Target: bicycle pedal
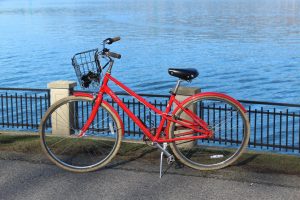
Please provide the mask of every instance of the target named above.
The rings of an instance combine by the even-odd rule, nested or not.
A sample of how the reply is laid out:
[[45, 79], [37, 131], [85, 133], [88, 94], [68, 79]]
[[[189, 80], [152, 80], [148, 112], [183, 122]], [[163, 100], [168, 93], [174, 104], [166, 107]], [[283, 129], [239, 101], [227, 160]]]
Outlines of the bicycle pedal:
[[181, 163], [177, 161], [176, 163], [175, 161], [175, 169], [180, 169], [184, 168], [184, 164]]
[[150, 141], [150, 139], [145, 135], [143, 135], [143, 141]]
[[173, 164], [171, 163], [175, 162], [175, 157], [172, 155], [168, 157], [167, 160], [168, 165]]

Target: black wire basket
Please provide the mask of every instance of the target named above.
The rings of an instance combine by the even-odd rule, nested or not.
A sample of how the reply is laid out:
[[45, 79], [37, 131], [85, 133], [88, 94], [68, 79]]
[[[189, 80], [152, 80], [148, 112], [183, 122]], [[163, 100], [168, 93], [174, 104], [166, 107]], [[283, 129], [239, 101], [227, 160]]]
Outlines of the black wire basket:
[[98, 49], [94, 49], [82, 52], [81, 52], [74, 55], [72, 59], [72, 64], [75, 70], [76, 75], [78, 79], [78, 81], [80, 85], [83, 89], [92, 90], [99, 87], [100, 86], [101, 74], [102, 68], [101, 67], [100, 60], [98, 54]]

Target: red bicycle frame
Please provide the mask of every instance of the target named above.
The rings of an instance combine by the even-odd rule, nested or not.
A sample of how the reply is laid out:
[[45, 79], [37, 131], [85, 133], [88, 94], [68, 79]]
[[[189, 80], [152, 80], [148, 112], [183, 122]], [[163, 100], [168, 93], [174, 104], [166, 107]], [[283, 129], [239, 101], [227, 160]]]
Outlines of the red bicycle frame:
[[[182, 140], [187, 140], [202, 139], [207, 138], [212, 136], [212, 131], [208, 127], [207, 123], [205, 122], [191, 111], [189, 109], [182, 107], [182, 103], [175, 99], [175, 94], [171, 95], [165, 111], [164, 112], [158, 109], [143, 98], [137, 94], [113, 77], [112, 77], [110, 73], [106, 73], [103, 79], [102, 85], [95, 100], [95, 104], [89, 117], [82, 129], [80, 136], [84, 136], [85, 133], [88, 129], [95, 117], [98, 111], [99, 107], [103, 101], [103, 95], [106, 94], [110, 96], [114, 102], [116, 102], [127, 114], [140, 128], [149, 139], [153, 142], [163, 143], [164, 142], [172, 142]], [[155, 135], [152, 135], [150, 131], [138, 117], [134, 115], [131, 111], [121, 100], [109, 87], [107, 84], [110, 79], [113, 82], [125, 91], [130, 95], [134, 97], [143, 104], [150, 109], [162, 117], [162, 118], [156, 131]], [[182, 135], [186, 135], [185, 137], [173, 138], [169, 138], [168, 130], [169, 128], [168, 126], [170, 122], [173, 122], [179, 124], [183, 127], [191, 129], [186, 132], [179, 134]], [[170, 115], [171, 108], [173, 104], [176, 104], [178, 109], [182, 109], [185, 114], [189, 116], [193, 120], [181, 119], [179, 120]], [[91, 95], [85, 93], [79, 92], [75, 92], [73, 96], [87, 96], [91, 97]], [[165, 137], [161, 137], [161, 133], [163, 130], [165, 133]], [[165, 129], [164, 125], [167, 120], [168, 123]], [[199, 135], [195, 135], [195, 133], [202, 133]]]

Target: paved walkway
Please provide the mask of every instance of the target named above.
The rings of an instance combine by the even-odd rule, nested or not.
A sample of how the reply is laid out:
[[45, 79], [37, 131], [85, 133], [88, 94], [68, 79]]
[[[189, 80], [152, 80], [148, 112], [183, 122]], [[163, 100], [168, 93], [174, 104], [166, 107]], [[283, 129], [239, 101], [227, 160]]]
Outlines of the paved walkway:
[[212, 172], [202, 172], [191, 169], [187, 167], [180, 167], [174, 164], [163, 177], [159, 180], [158, 162], [148, 161], [142, 158], [129, 159], [125, 160], [115, 160], [108, 168], [91, 173], [81, 174], [71, 173], [60, 169], [46, 160], [38, 158], [33, 159], [26, 155], [4, 156], [0, 154], [0, 200], [21, 199], [87, 199], [240, 199], [300, 199], [300, 177], [296, 175], [257, 173], [241, 170], [238, 166]]

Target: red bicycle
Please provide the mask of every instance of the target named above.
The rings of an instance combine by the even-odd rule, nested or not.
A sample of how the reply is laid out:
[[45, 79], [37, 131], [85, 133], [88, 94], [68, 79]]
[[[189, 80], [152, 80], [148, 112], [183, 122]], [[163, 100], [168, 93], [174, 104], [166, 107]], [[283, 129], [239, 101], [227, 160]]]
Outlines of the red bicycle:
[[[121, 118], [115, 108], [105, 100], [107, 95], [124, 111], [143, 132], [146, 139], [150, 141], [152, 146], [156, 147], [166, 155], [168, 163], [172, 163], [176, 159], [163, 144], [167, 143], [178, 160], [184, 164], [195, 169], [204, 170], [220, 169], [231, 164], [238, 159], [247, 145], [249, 138], [249, 124], [246, 114], [246, 109], [236, 100], [224, 94], [209, 92], [200, 93], [192, 96], [181, 102], [175, 98], [181, 81], [191, 81], [198, 76], [198, 71], [192, 68], [184, 69], [170, 68], [168, 71], [170, 75], [179, 78], [175, 87], [171, 92], [170, 98], [165, 111], [161, 111], [143, 98], [124, 85], [111, 75], [114, 62], [114, 58], [120, 59], [121, 55], [110, 51], [105, 45], [118, 41], [120, 37], [104, 39], [102, 50], [95, 49], [75, 54], [72, 60], [80, 85], [84, 88], [99, 87], [98, 92], [93, 94], [82, 92], [74, 92], [71, 96], [62, 99], [52, 104], [43, 117], [39, 128], [43, 150], [56, 165], [70, 171], [79, 172], [94, 171], [108, 164], [118, 152], [125, 129]], [[157, 128], [150, 128], [124, 104], [107, 84], [112, 82], [143, 104], [154, 113], [162, 118]], [[106, 67], [108, 68], [103, 78], [101, 78]]]

